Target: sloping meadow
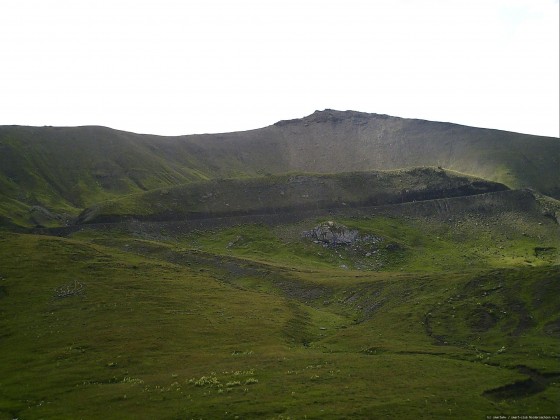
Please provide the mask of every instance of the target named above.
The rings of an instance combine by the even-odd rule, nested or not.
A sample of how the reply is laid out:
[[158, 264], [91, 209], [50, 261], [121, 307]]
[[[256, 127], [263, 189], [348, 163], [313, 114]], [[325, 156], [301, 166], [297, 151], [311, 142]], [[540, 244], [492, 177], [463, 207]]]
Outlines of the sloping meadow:
[[[37, 229], [42, 235], [3, 231], [0, 235], [0, 319], [2, 351], [0, 413], [7, 418], [309, 418], [444, 417], [478, 418], [494, 413], [552, 413], [558, 404], [558, 320], [559, 242], [556, 201], [528, 192], [500, 188], [496, 191], [416, 201], [358, 206], [341, 201], [332, 208], [295, 208], [284, 213], [228, 214], [224, 204], [222, 217], [145, 221], [125, 219], [117, 223], [90, 223], [54, 229]], [[256, 184], [262, 193], [262, 180], [243, 182], [216, 182], [199, 197], [235, 199], [235, 186]], [[337, 189], [344, 178], [296, 175], [280, 178], [301, 188], [337, 181]], [[416, 191], [430, 192], [429, 183], [410, 172], [388, 175], [391, 190], [399, 179], [414, 179]], [[479, 189], [491, 185], [468, 179], [464, 184]], [[448, 178], [442, 170], [426, 169], [427, 175]], [[136, 197], [177, 196], [159, 191]], [[309, 190], [290, 192], [294, 198]]]

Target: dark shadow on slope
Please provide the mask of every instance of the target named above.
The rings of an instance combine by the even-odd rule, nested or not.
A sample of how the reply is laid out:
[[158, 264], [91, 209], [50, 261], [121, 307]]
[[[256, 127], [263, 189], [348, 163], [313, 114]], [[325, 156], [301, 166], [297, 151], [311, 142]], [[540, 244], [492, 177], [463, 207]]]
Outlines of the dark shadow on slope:
[[482, 395], [494, 401], [499, 401], [516, 400], [522, 398], [526, 398], [544, 391], [550, 384], [552, 382], [560, 378], [560, 373], [548, 373], [542, 374], [536, 370], [523, 366], [518, 366], [518, 371], [523, 374], [528, 375], [529, 379], [519, 381], [497, 388], [485, 391], [484, 391]]

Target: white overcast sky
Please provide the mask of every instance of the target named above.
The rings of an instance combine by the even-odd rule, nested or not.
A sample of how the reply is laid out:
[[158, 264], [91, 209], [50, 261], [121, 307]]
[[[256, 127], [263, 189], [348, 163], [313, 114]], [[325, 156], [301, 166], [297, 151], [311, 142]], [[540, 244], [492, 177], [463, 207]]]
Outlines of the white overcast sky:
[[134, 132], [169, 135], [246, 130], [266, 126], [279, 120], [303, 117], [318, 109], [352, 110], [457, 123], [540, 135], [559, 136], [559, 0], [229, 0], [0, 0], [0, 125], [101, 125]]

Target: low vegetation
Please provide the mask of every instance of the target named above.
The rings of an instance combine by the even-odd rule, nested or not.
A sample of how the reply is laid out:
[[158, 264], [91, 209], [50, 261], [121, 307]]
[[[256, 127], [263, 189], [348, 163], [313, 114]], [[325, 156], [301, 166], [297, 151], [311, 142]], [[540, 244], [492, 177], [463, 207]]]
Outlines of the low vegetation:
[[327, 175], [295, 174], [255, 178], [222, 180], [193, 183], [131, 195], [101, 203], [83, 211], [79, 218], [80, 223], [118, 222], [130, 219], [156, 221], [213, 218], [237, 215], [248, 216], [258, 214], [281, 214], [308, 211], [321, 211], [348, 207], [375, 206], [458, 196], [465, 196], [507, 190], [504, 185], [490, 182], [437, 168], [416, 168], [409, 170], [342, 173]]
[[[315, 242], [301, 233], [326, 220], [314, 217], [291, 223], [226, 226], [173, 232], [164, 222], [158, 230], [130, 231], [118, 225], [102, 229], [86, 228], [70, 233], [67, 238], [3, 232], [0, 241], [2, 352], [0, 411], [7, 418], [111, 417], [116, 418], [319, 418], [409, 416], [479, 418], [488, 414], [553, 412], [558, 403], [558, 315], [560, 311], [555, 292], [559, 279], [557, 226], [551, 218], [519, 211], [486, 214], [476, 218], [467, 210], [453, 216], [427, 217], [419, 210], [397, 218], [391, 205], [379, 214], [351, 214], [336, 218], [337, 225], [379, 238], [374, 244], [333, 246]], [[526, 384], [544, 377], [528, 393]]]
[[[365, 114], [328, 111], [243, 134], [170, 138], [136, 135], [95, 127], [69, 129], [0, 127], [0, 419], [91, 418], [238, 419], [485, 418], [489, 416], [556, 414], [560, 401], [560, 303], [556, 296], [560, 280], [560, 202], [552, 198], [560, 183], [548, 170], [558, 161], [557, 140]], [[353, 149], [341, 140], [352, 133], [351, 139], [378, 139]], [[484, 178], [442, 169], [440, 165]], [[383, 132], [393, 133], [388, 143]], [[542, 168], [538, 180], [534, 166]]]

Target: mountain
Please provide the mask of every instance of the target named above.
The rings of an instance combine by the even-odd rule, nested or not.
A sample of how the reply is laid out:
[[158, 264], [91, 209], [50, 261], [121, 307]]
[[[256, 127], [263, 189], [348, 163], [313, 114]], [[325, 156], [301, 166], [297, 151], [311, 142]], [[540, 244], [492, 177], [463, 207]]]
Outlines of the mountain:
[[560, 341], [560, 208], [559, 139], [347, 111], [325, 111], [248, 132], [170, 137], [134, 134], [101, 127], [0, 127], [0, 419], [197, 418], [298, 418], [321, 419], [421, 418], [548, 417], [560, 407], [558, 351]]
[[425, 121], [346, 111], [324, 110], [301, 119], [280, 122], [268, 127], [244, 132], [168, 137], [134, 134], [101, 127], [30, 127], [0, 126], [0, 193], [3, 197], [0, 214], [18, 224], [30, 224], [30, 212], [53, 212], [66, 221], [97, 202], [132, 193], [210, 179], [250, 177], [296, 172], [331, 173], [398, 169], [425, 166], [441, 167], [504, 184], [511, 188], [530, 188], [551, 197], [560, 198], [560, 139]]

